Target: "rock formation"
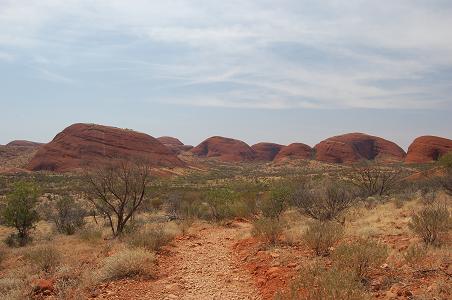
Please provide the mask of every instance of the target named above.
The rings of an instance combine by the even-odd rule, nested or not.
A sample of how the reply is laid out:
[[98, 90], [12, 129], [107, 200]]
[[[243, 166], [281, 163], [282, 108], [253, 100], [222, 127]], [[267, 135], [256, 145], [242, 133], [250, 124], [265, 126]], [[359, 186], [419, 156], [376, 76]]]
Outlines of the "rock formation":
[[145, 160], [155, 167], [171, 167], [184, 166], [184, 163], [173, 153], [156, 139], [146, 134], [130, 130], [92, 124], [74, 124], [65, 129], [60, 133], [49, 143], [41, 147], [27, 166], [28, 170], [46, 170], [62, 172], [105, 165], [117, 159], [141, 159]]
[[252, 146], [251, 147], [254, 151], [256, 155], [256, 160], [263, 161], [272, 161], [284, 146], [279, 144], [262, 142], [263, 143], [259, 143]]
[[313, 149], [309, 146], [305, 144], [301, 143], [293, 143], [289, 145], [282, 148], [274, 159], [275, 162], [279, 162], [284, 160], [293, 159], [312, 159], [312, 157]]
[[394, 143], [379, 137], [369, 135], [361, 133], [351, 133], [329, 138], [321, 142], [315, 146], [315, 158], [319, 161], [331, 163], [354, 163], [363, 160], [372, 160], [377, 159], [381, 162], [387, 162], [402, 161], [406, 154], [404, 150]]
[[215, 158], [221, 161], [230, 162], [237, 162], [250, 161], [255, 159], [256, 155], [252, 148], [249, 145], [242, 141], [234, 139], [216, 136], [204, 140], [201, 144], [190, 150], [193, 154], [199, 157]]
[[452, 152], [452, 140], [440, 137], [434, 136], [422, 136], [415, 139], [409, 147], [407, 155], [405, 161], [407, 163], [426, 163], [436, 161], [443, 155], [449, 152]]

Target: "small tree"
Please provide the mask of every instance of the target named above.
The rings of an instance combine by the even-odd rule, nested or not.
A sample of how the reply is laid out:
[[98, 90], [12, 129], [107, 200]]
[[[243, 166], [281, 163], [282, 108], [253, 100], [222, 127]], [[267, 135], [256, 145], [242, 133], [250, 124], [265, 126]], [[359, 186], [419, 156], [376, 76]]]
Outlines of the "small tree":
[[377, 162], [367, 162], [353, 167], [352, 172], [350, 175], [351, 183], [357, 187], [362, 197], [381, 196], [391, 193], [399, 184], [402, 178], [402, 169], [396, 169], [380, 166]]
[[93, 204], [97, 211], [108, 219], [114, 237], [119, 236], [123, 231], [127, 223], [133, 216], [142, 204], [147, 195], [147, 191], [151, 180], [149, 164], [143, 162], [119, 161], [119, 162], [86, 174], [85, 179], [87, 188], [86, 192], [88, 200]]
[[70, 235], [74, 234], [77, 229], [82, 227], [85, 223], [84, 218], [87, 214], [85, 210], [81, 206], [78, 202], [75, 201], [72, 197], [68, 196], [64, 196], [58, 198], [52, 205], [52, 209], [48, 213], [48, 218], [55, 223], [56, 228], [58, 232]]
[[20, 182], [15, 184], [11, 193], [7, 195], [7, 201], [6, 206], [3, 211], [3, 218], [6, 226], [14, 227], [17, 231], [17, 241], [20, 246], [24, 246], [30, 239], [30, 232], [34, 227], [39, 218], [36, 208], [39, 194], [38, 187], [32, 183]]

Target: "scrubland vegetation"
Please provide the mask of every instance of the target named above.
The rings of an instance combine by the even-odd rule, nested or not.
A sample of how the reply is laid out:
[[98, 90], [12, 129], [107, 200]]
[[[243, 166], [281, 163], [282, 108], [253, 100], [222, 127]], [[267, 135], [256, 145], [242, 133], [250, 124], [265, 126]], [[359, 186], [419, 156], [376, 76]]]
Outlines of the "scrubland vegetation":
[[[399, 165], [362, 164], [352, 167], [334, 165], [302, 163], [280, 168], [268, 165], [227, 165], [211, 167], [209, 171], [192, 171], [180, 176], [168, 178], [152, 177], [152, 172], [145, 164], [127, 162], [80, 176], [41, 174], [0, 177], [1, 217], [0, 237], [5, 241], [0, 248], [0, 299], [44, 298], [52, 294], [60, 299], [73, 299], [81, 295], [96, 295], [98, 286], [106, 282], [133, 277], [152, 279], [155, 275], [155, 260], [176, 237], [185, 235], [193, 222], [207, 222], [226, 227], [235, 219], [253, 224], [251, 241], [255, 241], [257, 251], [285, 254], [285, 264], [298, 266], [286, 272], [292, 277], [275, 288], [275, 297], [282, 299], [363, 299], [375, 297], [406, 296], [416, 295], [416, 299], [450, 299], [452, 267], [451, 244], [452, 221], [450, 208], [452, 179], [450, 156], [445, 156], [440, 166], [444, 171], [441, 177], [406, 179], [418, 169]], [[243, 263], [254, 263], [252, 254]], [[428, 288], [420, 289], [421, 284], [428, 284]]]

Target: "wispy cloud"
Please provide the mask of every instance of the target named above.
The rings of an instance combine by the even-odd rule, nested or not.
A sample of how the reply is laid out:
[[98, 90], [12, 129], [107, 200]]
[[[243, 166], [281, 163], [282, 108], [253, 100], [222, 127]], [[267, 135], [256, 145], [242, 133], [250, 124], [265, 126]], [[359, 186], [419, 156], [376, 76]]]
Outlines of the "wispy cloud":
[[[278, 1], [236, 0], [217, 2], [198, 0], [158, 1], [80, 0], [27, 2], [7, 0], [0, 2], [0, 46], [8, 53], [20, 53], [25, 63], [40, 70], [41, 79], [62, 83], [93, 82], [106, 86], [123, 82], [139, 84], [142, 91], [139, 97], [153, 101], [200, 106], [283, 108], [299, 107], [316, 108], [452, 108], [452, 41], [449, 37], [452, 26], [452, 5], [445, 1], [418, 1], [404, 0], [385, 3], [359, 0], [339, 1], [282, 0]], [[0, 60], [8, 60], [8, 56], [0, 52]]]

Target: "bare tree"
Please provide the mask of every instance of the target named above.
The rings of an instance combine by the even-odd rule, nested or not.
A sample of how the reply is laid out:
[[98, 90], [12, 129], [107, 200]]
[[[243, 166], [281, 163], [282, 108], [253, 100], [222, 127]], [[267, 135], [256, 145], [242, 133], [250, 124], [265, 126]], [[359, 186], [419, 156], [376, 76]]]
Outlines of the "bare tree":
[[86, 174], [85, 178], [87, 187], [86, 191], [88, 200], [92, 203], [97, 211], [108, 219], [114, 238], [122, 233], [127, 223], [133, 216], [142, 204], [145, 198], [151, 180], [150, 173], [150, 165], [144, 162], [118, 161], [120, 162], [93, 171]]
[[378, 195], [379, 196], [387, 195], [397, 187], [402, 178], [402, 170], [399, 168], [382, 167], [377, 161], [373, 163], [367, 163], [356, 166], [354, 166], [350, 175], [351, 183], [357, 187], [361, 196], [366, 197]]

